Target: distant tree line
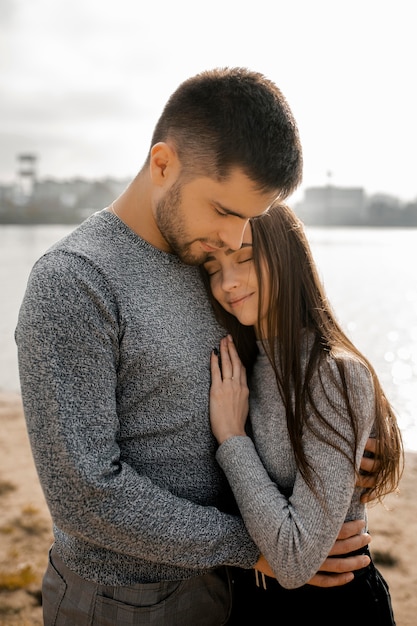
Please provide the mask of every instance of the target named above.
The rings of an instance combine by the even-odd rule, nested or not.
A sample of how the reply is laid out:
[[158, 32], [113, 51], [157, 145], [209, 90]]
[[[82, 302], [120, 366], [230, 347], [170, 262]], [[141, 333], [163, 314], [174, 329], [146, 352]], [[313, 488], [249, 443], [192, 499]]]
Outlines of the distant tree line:
[[[128, 184], [130, 179], [108, 179], [94, 180], [76, 179], [60, 181], [50, 179], [35, 181], [29, 192], [25, 192], [17, 185], [0, 185], [0, 224], [77, 224], [94, 212], [110, 205]], [[306, 225], [333, 226], [417, 227], [417, 199], [408, 203], [402, 203], [396, 198], [382, 194], [377, 194], [368, 198], [362, 188], [341, 188], [328, 186], [305, 189], [305, 199], [295, 205], [294, 209]]]

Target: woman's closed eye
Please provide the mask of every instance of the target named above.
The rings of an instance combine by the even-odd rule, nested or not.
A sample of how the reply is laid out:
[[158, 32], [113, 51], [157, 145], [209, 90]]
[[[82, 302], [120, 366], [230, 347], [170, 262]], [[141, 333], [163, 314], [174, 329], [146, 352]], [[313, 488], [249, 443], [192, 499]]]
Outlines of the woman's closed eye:
[[206, 272], [209, 277], [213, 276], [215, 274], [221, 270], [220, 265], [212, 263], [205, 263], [207, 264], [203, 264], [203, 266]]
[[216, 210], [217, 215], [224, 217], [226, 217], [230, 215], [229, 213], [220, 208], [215, 207], [215, 212]]

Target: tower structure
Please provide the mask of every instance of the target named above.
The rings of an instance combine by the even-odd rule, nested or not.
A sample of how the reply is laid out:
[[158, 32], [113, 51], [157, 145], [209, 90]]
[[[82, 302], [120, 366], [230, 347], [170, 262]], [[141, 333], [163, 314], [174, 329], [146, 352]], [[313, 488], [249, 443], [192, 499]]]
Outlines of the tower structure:
[[34, 186], [36, 179], [37, 155], [30, 153], [22, 153], [18, 155], [18, 183], [20, 192], [23, 198], [30, 198], [33, 193]]

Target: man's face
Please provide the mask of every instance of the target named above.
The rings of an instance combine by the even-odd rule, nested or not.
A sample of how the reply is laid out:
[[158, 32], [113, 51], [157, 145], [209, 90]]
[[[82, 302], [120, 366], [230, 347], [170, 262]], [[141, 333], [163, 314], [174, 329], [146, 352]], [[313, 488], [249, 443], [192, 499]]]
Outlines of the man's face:
[[262, 214], [267, 210], [277, 194], [261, 192], [255, 189], [251, 180], [239, 170], [235, 170], [225, 183], [206, 177], [197, 178], [182, 185], [180, 180], [173, 184], [156, 206], [155, 217], [158, 228], [171, 249], [183, 262], [194, 265], [203, 263], [209, 253], [224, 247], [231, 250], [238, 250], [242, 243], [243, 234], [249, 218]]

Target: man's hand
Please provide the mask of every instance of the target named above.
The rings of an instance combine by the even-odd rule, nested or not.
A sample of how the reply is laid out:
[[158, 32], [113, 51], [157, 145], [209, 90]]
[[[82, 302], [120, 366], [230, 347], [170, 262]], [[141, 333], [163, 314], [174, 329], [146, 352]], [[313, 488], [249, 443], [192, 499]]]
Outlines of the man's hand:
[[357, 550], [369, 544], [371, 540], [370, 534], [360, 532], [364, 529], [365, 522], [361, 520], [352, 521], [344, 523], [336, 541], [329, 554], [329, 557], [325, 560], [320, 569], [308, 584], [315, 586], [329, 588], [327, 587], [341, 586], [353, 580], [354, 576], [353, 572], [369, 565], [371, 559], [366, 555], [360, 555], [338, 558], [337, 555], [347, 554]]
[[[371, 559], [366, 555], [359, 555], [347, 557], [340, 556], [356, 551], [369, 544], [371, 540], [371, 536], [366, 533], [362, 533], [365, 523], [362, 519], [344, 523], [336, 541], [331, 550], [328, 557], [324, 562], [319, 570], [308, 583], [313, 586], [326, 588], [330, 587], [341, 586], [353, 580], [354, 576], [353, 572], [369, 565]], [[275, 574], [262, 554], [253, 568], [268, 576], [275, 578]]]
[[360, 466], [360, 472], [356, 482], [356, 486], [367, 490], [361, 497], [361, 502], [364, 503], [369, 502], [375, 499], [374, 497], [373, 490], [376, 485], [376, 474], [379, 468], [379, 462], [376, 456], [376, 438], [368, 438], [362, 458]]
[[256, 563], [253, 567], [253, 568], [266, 575], [270, 577], [276, 578], [275, 574], [274, 573], [269, 564], [263, 555], [261, 555]]

